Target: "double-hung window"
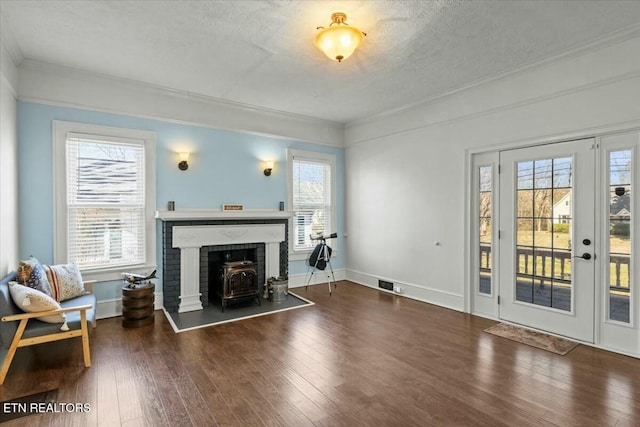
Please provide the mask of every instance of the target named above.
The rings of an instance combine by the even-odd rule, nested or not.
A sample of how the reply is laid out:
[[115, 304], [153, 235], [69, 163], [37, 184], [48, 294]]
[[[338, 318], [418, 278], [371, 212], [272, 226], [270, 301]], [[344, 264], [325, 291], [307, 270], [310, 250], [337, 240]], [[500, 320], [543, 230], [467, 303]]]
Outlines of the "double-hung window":
[[328, 235], [336, 231], [335, 208], [335, 155], [294, 150], [288, 150], [288, 159], [289, 207], [293, 213], [292, 225], [290, 233], [290, 250], [293, 254], [300, 253], [307, 253], [318, 243], [310, 238], [320, 235]]
[[119, 273], [125, 271], [145, 271], [155, 265], [155, 230], [153, 226], [153, 214], [155, 207], [154, 170], [154, 135], [149, 132], [56, 121], [54, 125], [55, 130], [56, 224], [55, 262], [75, 262], [85, 275], [106, 280], [118, 278]]

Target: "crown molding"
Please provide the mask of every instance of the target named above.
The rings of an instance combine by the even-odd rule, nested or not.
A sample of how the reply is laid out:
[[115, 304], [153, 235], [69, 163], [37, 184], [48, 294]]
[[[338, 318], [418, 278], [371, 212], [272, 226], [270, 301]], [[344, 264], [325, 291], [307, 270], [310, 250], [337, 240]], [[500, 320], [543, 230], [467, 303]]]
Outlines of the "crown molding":
[[2, 80], [6, 81], [8, 87], [14, 97], [17, 97], [18, 77], [18, 72], [16, 67], [15, 62], [10, 53], [4, 42], [4, 38], [0, 40], [0, 73]]
[[0, 44], [4, 45], [13, 63], [17, 67], [22, 63], [24, 59], [24, 55], [15, 38], [12, 33], [9, 29], [9, 25], [5, 21], [5, 17], [0, 14]]
[[627, 37], [603, 47], [542, 64], [516, 73], [508, 74], [496, 80], [451, 93], [446, 96], [431, 100], [411, 108], [380, 116], [374, 121], [351, 122], [345, 126], [345, 147], [371, 142], [428, 128], [466, 121], [546, 101], [624, 82], [628, 82], [629, 87], [634, 87], [640, 76], [640, 63], [638, 59], [637, 52], [640, 47], [640, 33], [634, 33], [637, 37]]
[[[375, 141], [390, 137], [406, 134], [419, 130], [433, 127], [451, 125], [455, 123], [479, 118], [488, 116], [513, 109], [539, 103], [559, 97], [569, 95], [628, 80], [640, 79], [640, 71], [636, 72], [631, 72], [623, 75], [608, 79], [574, 87], [549, 94], [531, 98], [468, 114], [421, 124], [382, 134], [356, 141], [351, 141], [345, 145], [350, 147]], [[627, 126], [628, 122], [624, 122], [623, 127]], [[558, 137], [554, 135], [556, 141]]]
[[423, 108], [440, 101], [444, 98], [479, 87], [489, 85], [501, 79], [523, 73], [559, 61], [581, 56], [587, 53], [603, 49], [616, 44], [621, 43], [640, 36], [640, 24], [636, 24], [622, 29], [597, 39], [576, 46], [551, 56], [540, 59], [534, 60], [511, 69], [504, 71], [482, 78], [459, 87], [447, 90], [423, 100], [379, 113], [362, 119], [352, 121], [345, 124], [346, 129], [371, 123], [391, 117], [414, 109]]
[[239, 103], [146, 83], [33, 60], [25, 59], [18, 68], [19, 76], [18, 96], [20, 101], [41, 103], [178, 123], [293, 140], [338, 147], [344, 147], [344, 124], [336, 122]]

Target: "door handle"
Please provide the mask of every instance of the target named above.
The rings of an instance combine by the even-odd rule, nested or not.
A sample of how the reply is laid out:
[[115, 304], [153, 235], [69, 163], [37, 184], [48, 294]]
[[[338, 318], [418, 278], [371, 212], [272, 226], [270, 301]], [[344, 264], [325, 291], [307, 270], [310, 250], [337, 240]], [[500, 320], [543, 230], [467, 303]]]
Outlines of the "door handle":
[[573, 256], [573, 258], [581, 258], [586, 260], [590, 260], [592, 257], [593, 256], [589, 253], [585, 252], [580, 256]]

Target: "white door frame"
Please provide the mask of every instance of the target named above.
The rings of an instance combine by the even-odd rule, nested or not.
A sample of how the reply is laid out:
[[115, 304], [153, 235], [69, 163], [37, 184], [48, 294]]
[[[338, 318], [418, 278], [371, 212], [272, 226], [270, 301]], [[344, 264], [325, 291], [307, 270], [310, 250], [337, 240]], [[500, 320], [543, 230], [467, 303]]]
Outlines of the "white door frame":
[[[481, 317], [497, 320], [497, 295], [493, 294], [491, 309], [487, 310], [478, 310], [474, 302], [475, 282], [474, 277], [475, 273], [473, 259], [478, 253], [473, 245], [475, 230], [474, 225], [475, 218], [474, 191], [474, 156], [514, 148], [521, 148], [595, 137], [599, 142], [599, 138], [619, 133], [640, 132], [640, 121], [635, 120], [630, 122], [601, 126], [585, 130], [579, 130], [565, 133], [533, 138], [500, 142], [483, 147], [470, 148], [465, 150], [465, 193], [464, 232], [464, 311]], [[595, 343], [587, 345], [613, 351], [640, 359], [640, 344], [632, 349], [615, 347], [602, 338], [602, 334], [607, 328], [603, 319], [602, 308], [604, 303], [602, 291], [595, 292], [595, 305], [596, 327], [594, 333]], [[636, 310], [634, 330], [630, 333], [636, 341], [640, 343], [640, 314], [640, 298], [637, 291], [634, 302]], [[636, 254], [640, 253], [640, 217], [640, 210], [636, 208], [635, 223], [637, 228], [634, 250]], [[636, 153], [636, 177], [634, 181], [636, 189], [640, 188], [640, 154]], [[640, 286], [640, 271], [635, 271], [636, 289]], [[600, 228], [598, 237], [601, 241], [602, 232]], [[601, 278], [602, 271], [595, 273]], [[640, 194], [635, 198], [640, 199]]]
[[[638, 191], [640, 187], [640, 131], [633, 135], [627, 131], [617, 134], [611, 134], [598, 138], [601, 152], [601, 170], [606, 174], [608, 167], [609, 152], [631, 149], [632, 153], [632, 221], [631, 225], [632, 241], [630, 265], [632, 286], [630, 297], [630, 323], [625, 323], [609, 319], [609, 287], [604, 287], [599, 291], [601, 304], [596, 307], [596, 311], [602, 320], [599, 330], [599, 343], [602, 347], [625, 354], [629, 354], [639, 357], [640, 353], [640, 335], [638, 331], [640, 327], [640, 297], [639, 293], [640, 277], [637, 260], [640, 253], [640, 215]], [[599, 205], [602, 209], [602, 217], [606, 218], [609, 214], [609, 203], [603, 203], [608, 200], [609, 182], [607, 178], [600, 180], [598, 191], [602, 201]], [[605, 254], [609, 252], [608, 242], [609, 232], [607, 225], [608, 221], [601, 221], [600, 228], [600, 244], [599, 252]], [[597, 278], [603, 283], [607, 282], [609, 269], [601, 269]]]

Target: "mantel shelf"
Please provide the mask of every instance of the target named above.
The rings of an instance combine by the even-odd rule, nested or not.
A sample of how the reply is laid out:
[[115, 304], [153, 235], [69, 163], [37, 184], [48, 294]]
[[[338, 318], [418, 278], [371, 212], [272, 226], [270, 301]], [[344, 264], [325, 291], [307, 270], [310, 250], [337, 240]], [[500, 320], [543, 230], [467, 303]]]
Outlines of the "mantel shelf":
[[182, 221], [205, 220], [226, 219], [230, 220], [245, 219], [287, 219], [292, 217], [292, 213], [287, 211], [271, 210], [254, 210], [232, 211], [226, 211], [210, 209], [181, 209], [173, 211], [163, 210], [157, 210], [155, 213], [155, 218], [164, 221]]

